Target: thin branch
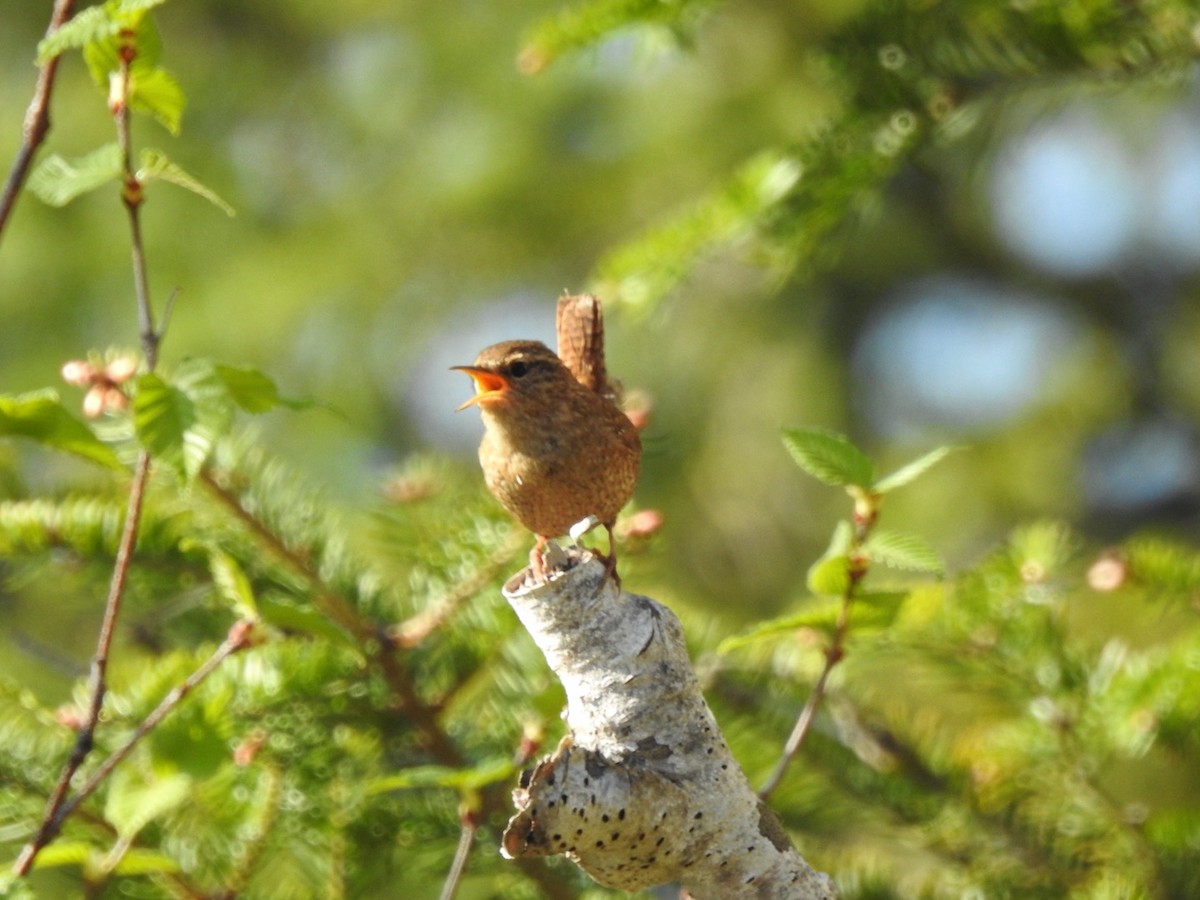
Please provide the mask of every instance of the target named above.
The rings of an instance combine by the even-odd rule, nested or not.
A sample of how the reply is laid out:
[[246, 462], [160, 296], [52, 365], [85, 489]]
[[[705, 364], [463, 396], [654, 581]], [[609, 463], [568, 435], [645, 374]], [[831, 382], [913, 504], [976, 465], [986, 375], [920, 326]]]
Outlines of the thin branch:
[[24, 876], [29, 872], [37, 855], [58, 833], [65, 817], [62, 813], [73, 777], [93, 748], [95, 733], [106, 692], [106, 671], [117, 619], [121, 605], [136, 543], [146, 487], [150, 472], [150, 455], [143, 451], [138, 458], [130, 490], [124, 526], [119, 544], [92, 666], [89, 707], [72, 752], [51, 795], [40, 826], [34, 837], [23, 849], [13, 869], [15, 875]]
[[453, 900], [457, 892], [458, 886], [464, 873], [479, 825], [479, 816], [477, 811], [467, 809], [460, 814], [461, 828], [460, 837], [451, 866], [439, 896], [439, 900]]
[[425, 610], [391, 627], [388, 632], [393, 641], [402, 649], [416, 646], [453, 616], [463, 604], [475, 597], [509, 566], [519, 550], [527, 544], [527, 537], [520, 529], [513, 529], [509, 536], [475, 573], [459, 582], [440, 600], [432, 604]]
[[126, 743], [116, 750], [102, 763], [68, 803], [64, 804], [59, 818], [64, 821], [76, 808], [95, 791], [121, 762], [128, 757], [137, 744], [174, 710], [188, 694], [211, 675], [225, 659], [250, 645], [253, 631], [253, 623], [247, 620], [240, 620], [231, 627], [226, 638], [207, 660], [167, 694], [159, 704], [137, 727]]
[[848, 628], [852, 597], [849, 590], [843, 599], [831, 644], [826, 652], [823, 668], [786, 742], [781, 756], [772, 772], [758, 792], [759, 798], [766, 800], [779, 785], [791, 762], [795, 757], [807, 736], [816, 713], [825, 696], [828, 678], [833, 669], [844, 656], [844, 643]]
[[144, 199], [143, 189], [134, 169], [130, 123], [129, 94], [131, 65], [137, 54], [135, 39], [131, 38], [119, 48], [119, 68], [111, 89], [110, 104], [116, 124], [118, 144], [122, 156], [123, 178], [122, 199], [128, 215], [131, 235], [131, 254], [140, 337], [147, 367], [151, 371], [155, 370], [161, 334], [156, 330], [150, 297], [147, 269], [140, 222], [140, 209]]
[[[66, 817], [79, 801], [67, 802], [72, 780], [94, 746], [94, 737], [107, 690], [106, 677], [108, 661], [137, 540], [151, 466], [150, 454], [143, 450], [138, 457], [130, 490], [124, 526], [119, 544], [92, 666], [89, 708], [75, 745], [52, 794], [37, 833], [25, 847], [14, 866], [14, 872], [21, 877], [27, 874], [41, 849], [54, 839]], [[155, 331], [146, 270], [146, 264], [138, 211], [142, 199], [140, 186], [133, 171], [128, 102], [130, 66], [137, 53], [136, 44], [130, 42], [120, 48], [120, 67], [111, 89], [110, 108], [115, 118], [118, 141], [123, 157], [125, 180], [122, 196], [130, 219], [134, 287], [147, 369], [154, 370], [161, 335]]]
[[765, 801], [779, 785], [792, 761], [798, 753], [805, 740], [826, 693], [828, 680], [832, 670], [845, 656], [845, 642], [849, 631], [850, 609], [869, 567], [863, 548], [872, 529], [878, 520], [879, 508], [879, 496], [863, 494], [856, 503], [853, 521], [853, 534], [847, 553], [847, 580], [831, 642], [825, 654], [825, 662], [809, 697], [800, 713], [775, 767], [759, 791], [758, 796]]
[[[51, 128], [50, 101], [60, 57], [54, 56], [40, 67], [34, 94], [24, 120], [22, 141], [6, 182], [3, 194], [0, 198], [0, 237], [3, 233], [37, 151]], [[76, 0], [56, 0], [46, 35], [50, 36], [72, 16]]]

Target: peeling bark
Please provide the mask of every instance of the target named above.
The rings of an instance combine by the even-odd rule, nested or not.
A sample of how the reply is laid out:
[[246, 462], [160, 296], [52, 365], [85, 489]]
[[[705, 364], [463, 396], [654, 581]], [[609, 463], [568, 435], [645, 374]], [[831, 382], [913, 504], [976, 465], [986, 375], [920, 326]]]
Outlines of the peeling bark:
[[519, 811], [508, 823], [501, 850], [508, 858], [565, 854], [604, 886], [631, 891], [677, 881], [696, 899], [785, 898], [820, 900], [837, 897], [831, 879], [813, 870], [798, 853], [775, 815], [760, 801], [731, 754], [704, 699], [686, 652], [682, 627], [672, 612], [652, 599], [621, 591], [590, 552], [547, 553], [547, 580], [532, 584], [524, 571], [506, 585], [504, 593], [566, 689], [570, 732], [554, 753], [525, 775], [513, 798]]

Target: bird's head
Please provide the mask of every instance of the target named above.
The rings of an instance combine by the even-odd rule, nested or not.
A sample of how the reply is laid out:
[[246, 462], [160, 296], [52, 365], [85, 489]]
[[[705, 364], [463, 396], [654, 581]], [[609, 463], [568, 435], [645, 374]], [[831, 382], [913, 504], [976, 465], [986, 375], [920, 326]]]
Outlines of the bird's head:
[[463, 371], [473, 379], [477, 393], [456, 409], [461, 410], [474, 404], [488, 410], [504, 405], [517, 397], [536, 394], [541, 386], [555, 384], [565, 375], [568, 379], [572, 378], [557, 355], [539, 341], [507, 341], [486, 347], [471, 366], [453, 366], [452, 370]]

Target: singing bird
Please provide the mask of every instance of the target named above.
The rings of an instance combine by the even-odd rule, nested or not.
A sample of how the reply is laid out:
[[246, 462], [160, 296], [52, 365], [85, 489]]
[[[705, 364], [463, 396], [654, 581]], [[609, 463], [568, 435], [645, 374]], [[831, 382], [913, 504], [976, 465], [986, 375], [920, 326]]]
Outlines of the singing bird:
[[472, 365], [452, 367], [471, 376], [478, 392], [458, 409], [478, 405], [486, 429], [478, 453], [487, 486], [504, 508], [537, 537], [529, 562], [536, 577], [544, 577], [542, 550], [549, 539], [566, 534], [573, 526], [591, 516], [604, 525], [610, 539], [606, 570], [618, 580], [613, 527], [618, 513], [633, 493], [639, 471], [641, 446], [636, 428], [617, 405], [615, 388], [608, 382], [603, 363], [603, 324], [598, 300], [590, 295], [564, 296], [559, 302], [558, 325], [561, 358], [538, 340], [510, 340], [485, 347]]

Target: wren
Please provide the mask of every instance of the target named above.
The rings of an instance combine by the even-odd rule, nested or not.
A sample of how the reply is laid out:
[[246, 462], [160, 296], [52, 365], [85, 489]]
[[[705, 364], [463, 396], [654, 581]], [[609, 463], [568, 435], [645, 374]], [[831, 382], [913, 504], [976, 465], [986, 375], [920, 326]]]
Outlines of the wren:
[[637, 430], [617, 404], [615, 387], [608, 382], [603, 363], [603, 327], [598, 301], [588, 294], [560, 299], [558, 317], [560, 350], [571, 366], [542, 343], [530, 340], [505, 341], [485, 348], [472, 365], [453, 367], [472, 377], [477, 393], [458, 409], [477, 404], [486, 429], [478, 453], [487, 486], [504, 508], [537, 537], [530, 559], [534, 577], [545, 577], [541, 552], [548, 540], [565, 534], [576, 524], [592, 516], [607, 529], [610, 548], [605, 571], [618, 580], [613, 527], [618, 513], [632, 495], [640, 469], [641, 445]]

